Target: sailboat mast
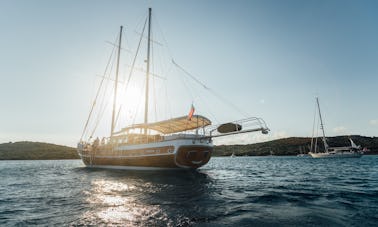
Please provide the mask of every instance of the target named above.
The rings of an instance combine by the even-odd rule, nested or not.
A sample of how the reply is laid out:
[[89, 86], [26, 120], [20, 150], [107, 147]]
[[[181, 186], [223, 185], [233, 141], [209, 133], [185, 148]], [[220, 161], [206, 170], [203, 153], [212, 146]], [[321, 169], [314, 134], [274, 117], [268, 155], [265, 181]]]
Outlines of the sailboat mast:
[[[152, 9], [150, 8], [149, 7], [149, 11], [148, 30], [148, 34], [147, 53], [147, 58], [146, 62], [147, 66], [146, 71], [146, 81], [145, 100], [145, 108], [144, 119], [144, 123], [147, 124], [148, 122], [148, 110], [149, 86], [149, 79], [150, 61], [150, 41], [151, 23], [151, 13]], [[144, 129], [144, 134], [147, 134], [147, 128]]]
[[115, 124], [115, 113], [117, 97], [118, 80], [119, 68], [120, 54], [121, 46], [122, 34], [123, 26], [120, 26], [120, 31], [118, 48], [117, 61], [116, 69], [114, 93], [113, 102], [112, 116], [111, 133], [110, 135], [112, 136], [114, 132]]
[[319, 100], [318, 102], [318, 97], [316, 97], [316, 99], [318, 107], [320, 122], [321, 124], [320, 125], [322, 130], [323, 136], [323, 141], [325, 150], [327, 150], [328, 146], [326, 142], [325, 134], [324, 129], [323, 120], [322, 122], [322, 117], [320, 109]]

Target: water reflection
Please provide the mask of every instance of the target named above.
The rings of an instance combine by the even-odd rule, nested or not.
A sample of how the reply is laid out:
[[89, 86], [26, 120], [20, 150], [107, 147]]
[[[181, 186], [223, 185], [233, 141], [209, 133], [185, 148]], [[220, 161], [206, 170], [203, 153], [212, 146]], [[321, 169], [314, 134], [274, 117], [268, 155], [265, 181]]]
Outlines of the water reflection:
[[[207, 174], [194, 171], [175, 171], [177, 172], [165, 171], [156, 172], [148, 171], [130, 171], [102, 170], [86, 173], [90, 175], [88, 184], [83, 192], [84, 196], [84, 201], [90, 208], [80, 218], [80, 224], [111, 224], [134, 225], [165, 225], [169, 226], [188, 225], [195, 223], [194, 217], [198, 218], [198, 212], [206, 208], [201, 201], [208, 201], [211, 196], [211, 190], [212, 180]], [[202, 218], [206, 218], [204, 214]]]

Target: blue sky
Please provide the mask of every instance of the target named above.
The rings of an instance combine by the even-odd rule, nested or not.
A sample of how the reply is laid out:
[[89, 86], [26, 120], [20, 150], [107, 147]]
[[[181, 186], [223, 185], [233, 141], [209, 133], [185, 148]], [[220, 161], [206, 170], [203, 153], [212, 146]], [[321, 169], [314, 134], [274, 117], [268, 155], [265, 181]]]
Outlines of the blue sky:
[[[125, 27], [127, 39], [132, 40], [146, 15], [148, 6], [153, 8], [153, 16], [167, 41], [171, 54], [177, 62], [207, 85], [250, 115], [264, 118], [271, 130], [269, 135], [252, 134], [247, 142], [264, 141], [282, 137], [311, 135], [315, 97], [319, 95], [327, 136], [357, 134], [368, 136], [378, 136], [378, 107], [377, 103], [378, 67], [378, 3], [374, 1], [293, 1], [212, 1], [208, 0], [194, 1], [99, 1], [82, 0], [78, 1], [18, 0], [4, 1], [0, 3], [0, 26], [1, 30], [0, 45], [0, 104], [1, 108], [0, 129], [0, 142], [27, 140], [48, 142], [74, 146], [80, 137], [95, 89], [96, 76], [103, 72], [110, 50], [108, 42], [115, 40], [120, 24]], [[211, 102], [207, 106], [219, 121], [241, 118], [231, 107]], [[188, 106], [177, 112], [184, 114], [188, 112], [190, 101], [186, 101], [177, 106]], [[195, 103], [197, 114], [207, 113], [204, 107]], [[171, 100], [180, 102], [180, 95]]]

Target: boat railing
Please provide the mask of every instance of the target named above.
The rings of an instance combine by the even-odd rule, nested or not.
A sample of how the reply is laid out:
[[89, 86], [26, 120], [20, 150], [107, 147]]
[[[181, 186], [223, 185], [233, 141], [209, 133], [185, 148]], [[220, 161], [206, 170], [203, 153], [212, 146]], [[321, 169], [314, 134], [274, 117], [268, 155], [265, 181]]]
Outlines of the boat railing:
[[163, 140], [164, 138], [159, 134], [152, 135], [136, 134], [126, 134], [126, 135], [115, 137], [117, 138], [112, 138], [110, 141], [110, 143], [121, 145], [138, 144], [148, 143], [159, 142]]
[[189, 134], [190, 133], [186, 134], [181, 133], [179, 134], [173, 134], [164, 136], [164, 140], [166, 141], [180, 139], [187, 139], [196, 140], [200, 140], [207, 137], [206, 135], [202, 134], [197, 134], [193, 133]]
[[197, 135], [193, 133], [189, 134], [180, 133], [180, 134], [161, 135], [159, 134], [152, 135], [136, 134], [131, 134], [122, 136], [118, 136], [109, 140], [106, 141], [108, 142], [104, 145], [111, 144], [124, 145], [137, 144], [152, 143], [171, 140], [180, 139], [191, 139], [202, 138], [205, 136], [203, 135]]
[[[269, 130], [264, 120], [261, 118], [252, 117], [222, 124], [214, 125], [198, 128], [194, 130], [182, 131], [184, 132], [169, 134], [168, 135], [158, 134], [148, 135], [136, 133], [128, 133], [107, 138], [103, 138], [100, 143], [101, 147], [107, 149], [105, 150], [112, 149], [116, 145], [129, 145], [151, 143], [181, 139], [190, 139], [194, 141], [198, 140], [203, 141], [207, 139], [211, 142], [211, 138], [232, 135], [251, 132], [260, 131], [264, 134], [268, 134]], [[87, 143], [89, 144], [94, 145], [91, 143]]]
[[[211, 137], [218, 137], [237, 134], [259, 131], [260, 131], [264, 134], [267, 134], [270, 130], [267, 126], [265, 122], [262, 118], [252, 117], [248, 118], [247, 118], [231, 122], [215, 125], [211, 126], [206, 129], [206, 134], [207, 134]], [[226, 128], [226, 130], [222, 130], [222, 128]]]

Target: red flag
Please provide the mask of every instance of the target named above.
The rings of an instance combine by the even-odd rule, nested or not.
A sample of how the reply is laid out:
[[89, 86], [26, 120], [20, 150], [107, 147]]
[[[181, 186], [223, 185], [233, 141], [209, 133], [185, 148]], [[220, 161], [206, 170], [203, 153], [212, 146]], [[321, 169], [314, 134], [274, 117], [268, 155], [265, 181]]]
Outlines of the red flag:
[[194, 113], [195, 109], [193, 104], [192, 103], [191, 108], [188, 115], [188, 120], [192, 120], [191, 119]]

